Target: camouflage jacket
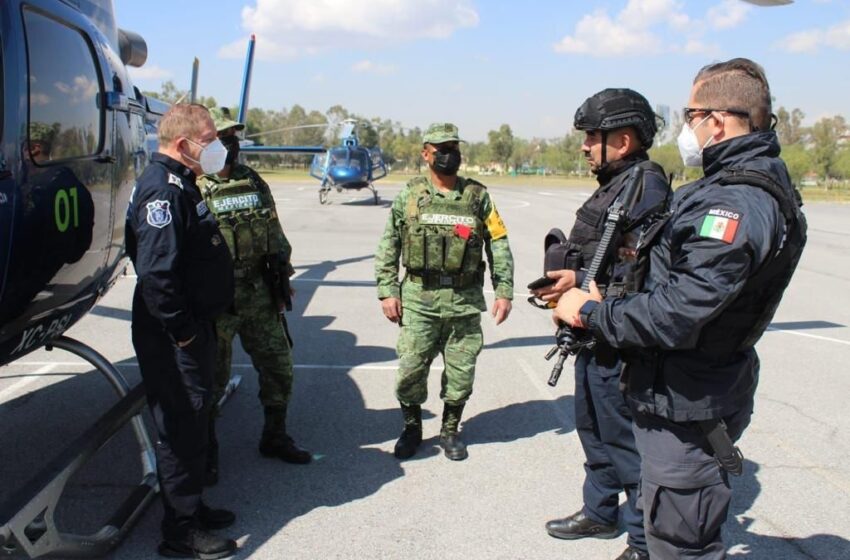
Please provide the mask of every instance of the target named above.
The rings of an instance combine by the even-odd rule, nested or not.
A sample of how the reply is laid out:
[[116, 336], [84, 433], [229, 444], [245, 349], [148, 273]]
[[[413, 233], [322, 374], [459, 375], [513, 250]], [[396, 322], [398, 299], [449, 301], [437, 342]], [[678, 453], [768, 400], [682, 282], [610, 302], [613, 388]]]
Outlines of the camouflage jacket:
[[[402, 232], [406, 217], [405, 212], [413, 181], [420, 181], [424, 179], [418, 178], [408, 183], [394, 200], [385, 230], [375, 255], [375, 268], [379, 300], [389, 297], [401, 298], [403, 307], [417, 312], [442, 316], [457, 316], [478, 313], [486, 309], [482, 286], [476, 285], [464, 288], [445, 288], [427, 289], [415, 282], [399, 280]], [[514, 265], [506, 230], [487, 190], [482, 194], [479, 217], [485, 224], [485, 252], [489, 263], [490, 277], [497, 298], [513, 299], [513, 275]], [[429, 189], [432, 196], [460, 199], [469, 179], [458, 177], [456, 188], [449, 192], [441, 192], [429, 182]]]

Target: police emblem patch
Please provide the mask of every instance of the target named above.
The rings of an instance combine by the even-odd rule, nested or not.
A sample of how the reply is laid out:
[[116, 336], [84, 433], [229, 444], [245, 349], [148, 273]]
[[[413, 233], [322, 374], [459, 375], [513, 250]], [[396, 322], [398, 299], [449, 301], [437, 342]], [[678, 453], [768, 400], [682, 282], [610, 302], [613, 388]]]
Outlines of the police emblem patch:
[[147, 214], [146, 220], [149, 225], [161, 229], [168, 225], [172, 222], [172, 216], [170, 210], [170, 202], [162, 200], [155, 200], [146, 204]]

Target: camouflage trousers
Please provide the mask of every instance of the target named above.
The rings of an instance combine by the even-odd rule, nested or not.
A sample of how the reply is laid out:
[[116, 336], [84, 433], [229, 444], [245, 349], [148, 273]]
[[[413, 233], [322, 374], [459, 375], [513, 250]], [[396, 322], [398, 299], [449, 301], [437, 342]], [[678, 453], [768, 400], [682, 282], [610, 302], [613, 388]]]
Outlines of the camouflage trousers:
[[290, 398], [293, 380], [293, 365], [291, 348], [269, 289], [262, 279], [236, 279], [234, 298], [234, 313], [225, 313], [216, 320], [218, 347], [215, 374], [214, 403], [220, 400], [231, 374], [233, 338], [238, 334], [242, 344], [259, 376], [259, 398], [264, 407], [286, 405]]
[[480, 313], [465, 316], [441, 318], [423, 315], [405, 308], [403, 318], [403, 323], [397, 345], [399, 364], [396, 387], [396, 397], [403, 405], [421, 405], [427, 400], [427, 382], [429, 369], [433, 360], [438, 354], [442, 354], [445, 365], [442, 376], [440, 397], [446, 404], [455, 405], [464, 404], [472, 393], [476, 359], [483, 346]]

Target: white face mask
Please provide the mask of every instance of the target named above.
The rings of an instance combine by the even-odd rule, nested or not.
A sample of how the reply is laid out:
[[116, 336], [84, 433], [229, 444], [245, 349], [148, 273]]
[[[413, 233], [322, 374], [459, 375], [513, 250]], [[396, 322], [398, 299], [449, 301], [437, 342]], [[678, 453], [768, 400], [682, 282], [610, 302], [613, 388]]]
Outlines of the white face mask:
[[204, 174], [213, 174], [219, 172], [224, 168], [227, 156], [227, 150], [220, 140], [216, 139], [204, 147], [194, 141], [187, 139], [191, 143], [201, 147], [201, 151], [200, 160], [196, 160], [187, 155], [187, 159], [199, 164]]
[[688, 167], [702, 167], [702, 160], [703, 150], [712, 144], [713, 137], [709, 138], [701, 148], [699, 142], [695, 133], [695, 129], [702, 125], [712, 115], [708, 115], [703, 119], [692, 129], [687, 122], [683, 123], [682, 130], [677, 138], [677, 143], [684, 165]]

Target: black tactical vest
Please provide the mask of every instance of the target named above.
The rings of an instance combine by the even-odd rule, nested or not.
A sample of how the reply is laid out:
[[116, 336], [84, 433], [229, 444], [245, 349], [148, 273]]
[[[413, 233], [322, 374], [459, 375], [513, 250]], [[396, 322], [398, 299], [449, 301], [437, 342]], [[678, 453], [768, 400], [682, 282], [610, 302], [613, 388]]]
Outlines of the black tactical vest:
[[[585, 268], [590, 266], [604, 231], [607, 210], [622, 193], [624, 189], [629, 176], [628, 170], [633, 166], [627, 166], [608, 183], [599, 187], [594, 193], [579, 209], [576, 214], [576, 220], [570, 233], [569, 238], [570, 243], [581, 248], [581, 254], [579, 268]], [[666, 179], [663, 167], [649, 160], [643, 160], [632, 164], [644, 167], [644, 173], [651, 172], [655, 173]], [[600, 279], [604, 284], [608, 279]]]

